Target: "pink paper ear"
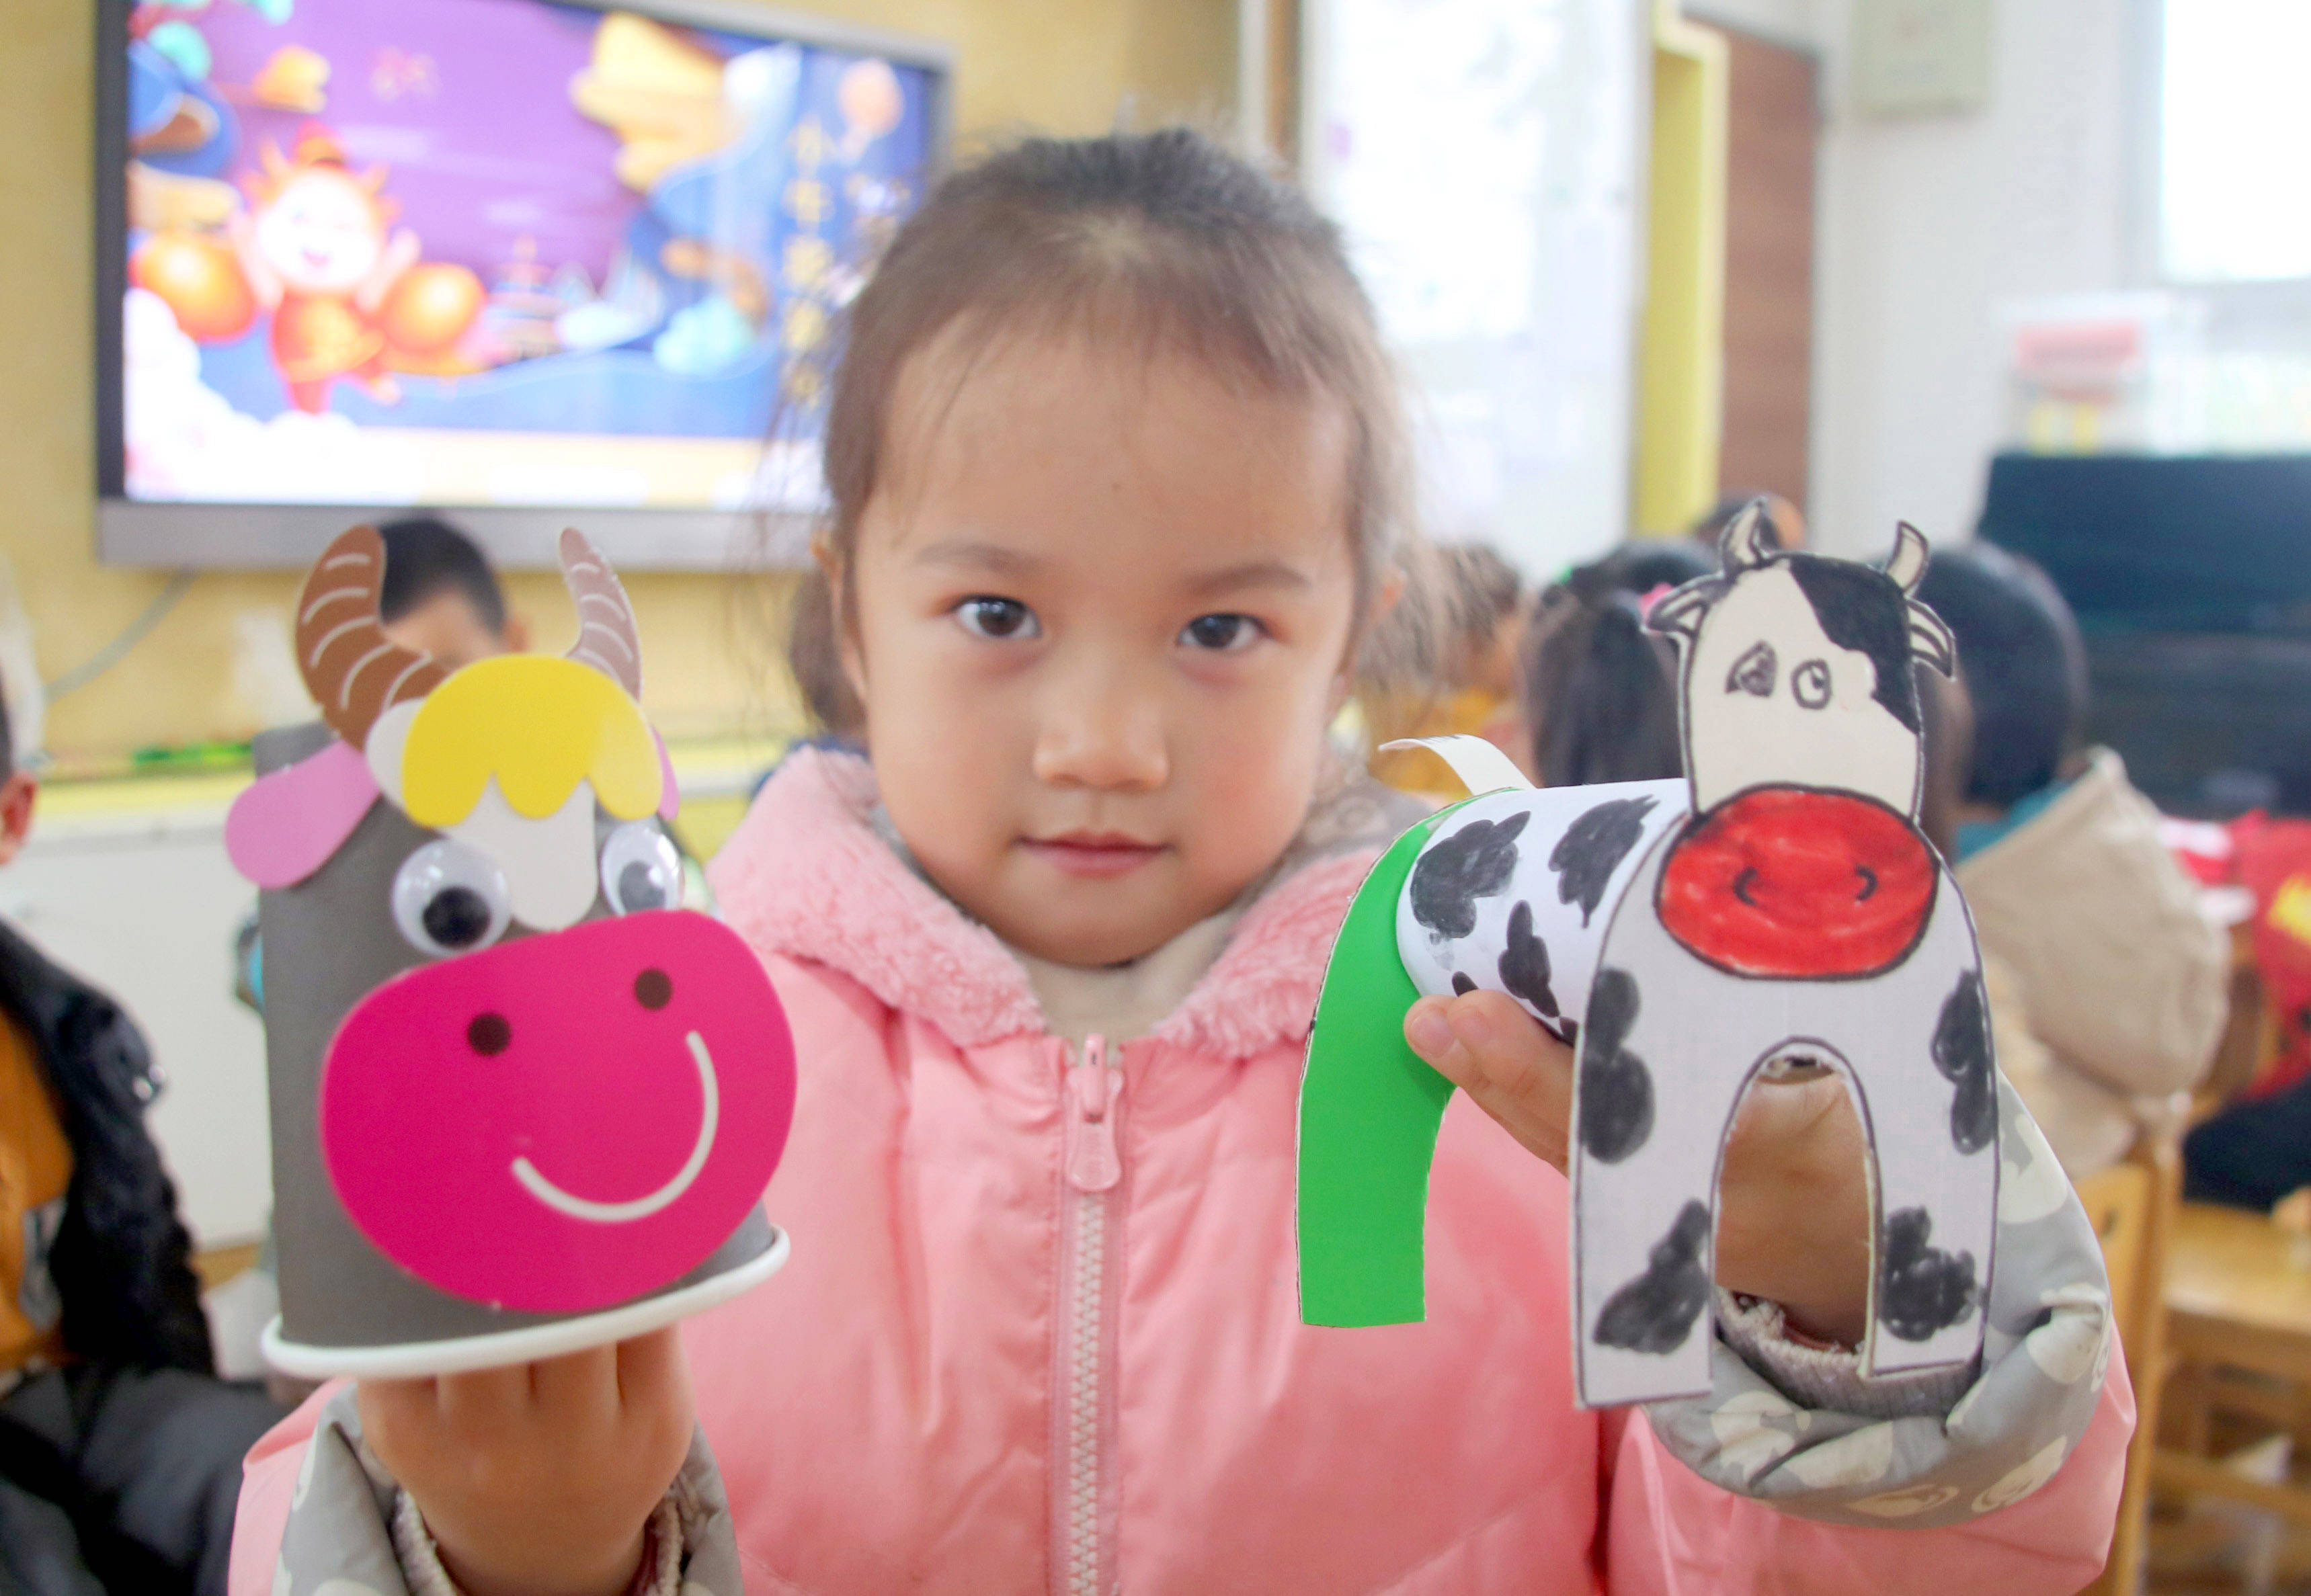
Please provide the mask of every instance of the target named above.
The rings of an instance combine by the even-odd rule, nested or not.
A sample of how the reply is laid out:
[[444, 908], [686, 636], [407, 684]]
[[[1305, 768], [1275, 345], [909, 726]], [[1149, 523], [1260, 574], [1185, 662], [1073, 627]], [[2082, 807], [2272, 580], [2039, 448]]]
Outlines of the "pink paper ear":
[[350, 835], [379, 794], [376, 782], [361, 751], [335, 739], [320, 752], [257, 779], [233, 803], [225, 824], [226, 851], [239, 872], [261, 888], [276, 889], [294, 884], [316, 872]]
[[662, 736], [653, 729], [652, 735], [658, 751], [662, 776], [662, 790], [660, 802], [657, 811], [659, 818], [669, 824], [676, 818], [680, 806], [680, 798], [674, 769]]

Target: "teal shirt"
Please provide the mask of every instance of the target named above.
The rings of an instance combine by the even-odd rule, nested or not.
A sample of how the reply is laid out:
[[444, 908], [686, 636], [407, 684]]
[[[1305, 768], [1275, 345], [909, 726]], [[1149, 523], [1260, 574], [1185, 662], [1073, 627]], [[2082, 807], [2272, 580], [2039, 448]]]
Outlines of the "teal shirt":
[[1982, 852], [2029, 822], [2053, 804], [2072, 784], [2068, 781], [2058, 781], [2019, 800], [2000, 820], [1959, 823], [1955, 831], [1956, 859], [1953, 863], [1964, 861]]

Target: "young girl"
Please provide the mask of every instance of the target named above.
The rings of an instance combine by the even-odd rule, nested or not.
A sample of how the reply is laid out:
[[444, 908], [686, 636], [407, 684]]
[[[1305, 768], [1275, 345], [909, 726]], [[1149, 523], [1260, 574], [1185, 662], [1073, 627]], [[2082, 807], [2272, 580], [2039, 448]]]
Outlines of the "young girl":
[[1295, 1089], [1329, 943], [1372, 853], [1409, 817], [1328, 765], [1326, 729], [1360, 667], [1388, 645], [1402, 554], [1403, 452], [1386, 362], [1335, 233], [1298, 196], [1187, 133], [1021, 145], [946, 182], [902, 234], [856, 308], [826, 438], [833, 511], [817, 586], [869, 757], [813, 750], [782, 767], [714, 866], [720, 903], [764, 958], [793, 1025], [803, 1078], [793, 1140], [766, 1199], [795, 1251], [780, 1279], [671, 1332], [525, 1368], [323, 1393], [258, 1449], [248, 1470], [233, 1588], [301, 1596], [462, 1590], [470, 1596], [950, 1592], [2071, 1591], [2094, 1574], [2107, 1538], [2131, 1414], [2094, 1238], [2028, 1119], [2006, 1098], [2004, 1216], [1981, 1366], [1898, 1382], [1858, 1376], [1868, 1201], [1852, 1116], [1801, 1092], [1761, 1091], [1727, 1154], [1715, 1392], [1639, 1415], [1575, 1409], [1569, 1366], [1564, 1154], [1570, 1057], [1497, 993], [1420, 1005], [1408, 1033], [1470, 1097], [1446, 1115], [1429, 1204], [1427, 1323], [1364, 1331], [1307, 1329], [1296, 1312], [1292, 1211]]

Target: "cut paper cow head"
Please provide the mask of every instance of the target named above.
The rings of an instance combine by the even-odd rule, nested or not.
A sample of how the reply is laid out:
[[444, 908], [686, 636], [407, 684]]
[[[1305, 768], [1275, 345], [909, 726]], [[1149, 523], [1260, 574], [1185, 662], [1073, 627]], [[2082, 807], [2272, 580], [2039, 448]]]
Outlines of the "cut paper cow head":
[[[677, 1279], [729, 1236], [757, 1202], [782, 1148], [794, 1098], [790, 1039], [758, 959], [718, 921], [680, 909], [682, 863], [660, 821], [675, 809], [672, 770], [641, 708], [637, 631], [624, 588], [582, 534], [564, 531], [559, 554], [581, 629], [569, 655], [493, 656], [451, 672], [387, 637], [377, 613], [386, 552], [377, 532], [362, 526], [336, 539], [308, 577], [294, 619], [297, 662], [336, 741], [251, 785], [228, 817], [227, 846], [240, 872], [273, 893], [297, 893], [345, 932], [342, 959], [383, 946], [393, 958], [362, 967], [320, 1064], [318, 1133], [330, 1179], [347, 1214], [379, 1251], [437, 1289], [498, 1308], [578, 1313], [631, 1299]], [[381, 799], [412, 823], [380, 859], [369, 818]], [[266, 1005], [307, 1001], [275, 988]]]
[[616, 910], [675, 906], [678, 877], [670, 848], [650, 816], [673, 814], [676, 794], [661, 747], [637, 704], [641, 681], [638, 638], [628, 601], [610, 568], [574, 528], [561, 534], [561, 566], [581, 622], [578, 642], [562, 658], [513, 654], [479, 661], [453, 672], [388, 637], [378, 615], [386, 551], [375, 530], [359, 526], [336, 538], [314, 566], [298, 602], [294, 643], [300, 671], [339, 744], [257, 783], [234, 808], [226, 838], [236, 865], [260, 886], [284, 886], [309, 876], [343, 841], [379, 794], [443, 838], [406, 864], [395, 889], [396, 912], [423, 952], [449, 954], [487, 944], [516, 923], [533, 931], [562, 930], [588, 914], [597, 894], [596, 805], [618, 827], [600, 850], [600, 889]]
[[1743, 790], [1771, 785], [1857, 794], [1914, 818], [1923, 773], [1920, 713], [1912, 666], [1922, 662], [1947, 676], [1953, 669], [1954, 644], [1945, 625], [1913, 596], [1929, 558], [1926, 539], [1908, 524], [1899, 525], [1895, 549], [1884, 570], [1823, 556], [1769, 550], [1759, 536], [1762, 507], [1753, 503], [1729, 525], [1721, 542], [1724, 574], [1689, 583], [1660, 601], [1648, 622], [1681, 645], [1687, 764], [1696, 811], [1705, 811]]

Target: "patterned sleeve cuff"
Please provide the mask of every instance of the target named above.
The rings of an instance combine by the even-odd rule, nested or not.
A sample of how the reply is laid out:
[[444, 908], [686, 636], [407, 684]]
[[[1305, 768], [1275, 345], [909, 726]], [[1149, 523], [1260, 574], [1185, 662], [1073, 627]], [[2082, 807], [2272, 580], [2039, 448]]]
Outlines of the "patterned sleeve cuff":
[[1853, 1526], [1953, 1526], [2020, 1501], [2053, 1479], [2084, 1435], [2100, 1401], [2111, 1351], [2108, 1288], [2098, 1240], [2049, 1146], [2010, 1088], [2001, 1080], [1998, 1253], [1990, 1278], [1982, 1354], [1971, 1366], [1865, 1377], [1854, 1349], [1807, 1343], [1776, 1305], [1721, 1294], [1708, 1393], [1646, 1406], [1648, 1426], [1669, 1452], [1709, 1482], [1799, 1517]]
[[[391, 1526], [393, 1541], [410, 1596], [464, 1596], [441, 1563], [438, 1547], [414, 1499], [405, 1490], [398, 1493]], [[625, 1596], [681, 1596], [684, 1533], [675, 1496], [670, 1494], [654, 1511], [645, 1529], [643, 1556]]]
[[1719, 1333], [1725, 1343], [1774, 1387], [1803, 1409], [1846, 1413], [1873, 1418], [1947, 1415], [1971, 1383], [1975, 1371], [1972, 1366], [1956, 1366], [1905, 1375], [1872, 1377], [1862, 1375], [1856, 1349], [1813, 1342], [1792, 1330], [1780, 1304], [1731, 1294], [1719, 1288], [1717, 1300]]

